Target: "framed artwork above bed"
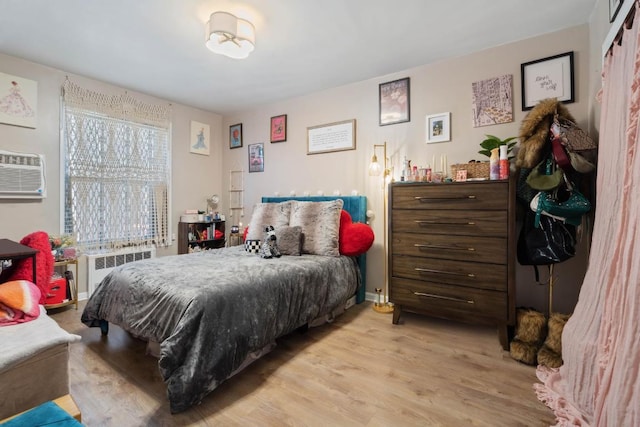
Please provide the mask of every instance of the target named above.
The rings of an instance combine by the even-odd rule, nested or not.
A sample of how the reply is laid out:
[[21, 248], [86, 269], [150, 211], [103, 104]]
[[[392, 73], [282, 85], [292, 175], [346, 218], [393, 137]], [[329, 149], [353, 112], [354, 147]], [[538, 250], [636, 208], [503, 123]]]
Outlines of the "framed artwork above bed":
[[249, 172], [264, 172], [264, 143], [257, 143], [255, 144], [251, 144], [248, 146], [249, 158]]

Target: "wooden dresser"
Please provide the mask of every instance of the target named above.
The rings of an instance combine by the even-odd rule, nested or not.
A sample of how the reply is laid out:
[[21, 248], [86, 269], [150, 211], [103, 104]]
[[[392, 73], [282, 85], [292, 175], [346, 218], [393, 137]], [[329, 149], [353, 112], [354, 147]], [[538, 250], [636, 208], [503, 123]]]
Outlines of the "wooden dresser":
[[515, 212], [515, 179], [507, 180], [433, 184], [429, 183], [393, 183], [389, 188], [389, 299], [395, 305], [393, 323], [397, 324], [403, 311], [407, 311], [466, 322], [497, 325], [500, 343], [506, 351], [509, 347], [509, 327], [515, 325], [515, 261], [516, 257]]

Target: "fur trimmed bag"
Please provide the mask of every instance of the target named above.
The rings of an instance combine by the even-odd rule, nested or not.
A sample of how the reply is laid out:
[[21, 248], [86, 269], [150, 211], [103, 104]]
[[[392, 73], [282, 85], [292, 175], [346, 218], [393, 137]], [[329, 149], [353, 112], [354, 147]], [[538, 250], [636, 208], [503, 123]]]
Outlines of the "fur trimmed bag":
[[549, 132], [557, 110], [559, 117], [575, 123], [575, 120], [566, 107], [555, 98], [548, 98], [540, 101], [527, 115], [522, 121], [519, 133], [519, 139], [520, 143], [518, 152], [516, 158], [516, 167], [532, 169], [540, 163], [546, 153], [544, 149], [549, 139]]

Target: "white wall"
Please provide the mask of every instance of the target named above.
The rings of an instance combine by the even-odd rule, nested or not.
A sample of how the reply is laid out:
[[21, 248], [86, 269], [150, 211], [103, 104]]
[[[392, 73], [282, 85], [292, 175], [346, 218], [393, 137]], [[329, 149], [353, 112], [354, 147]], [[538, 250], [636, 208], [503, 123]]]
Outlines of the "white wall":
[[[477, 152], [486, 133], [502, 137], [517, 136], [520, 123], [527, 113], [521, 110], [520, 63], [574, 50], [575, 64], [576, 103], [566, 105], [581, 125], [587, 126], [589, 101], [589, 29], [587, 24], [562, 31], [512, 43], [469, 55], [419, 67], [369, 80], [324, 91], [274, 104], [262, 106], [224, 118], [223, 128], [238, 123], [243, 123], [244, 145], [241, 149], [223, 150], [225, 168], [248, 168], [247, 144], [263, 142], [265, 146], [265, 172], [245, 174], [245, 217], [242, 222], [248, 224], [252, 206], [264, 195], [273, 195], [275, 191], [287, 196], [293, 190], [299, 195], [305, 192], [331, 194], [336, 190], [348, 195], [353, 189], [367, 196], [369, 205], [376, 215], [371, 223], [377, 236], [374, 246], [368, 253], [368, 292], [383, 285], [383, 258], [382, 191], [379, 181], [368, 176], [367, 167], [371, 157], [373, 145], [388, 142], [388, 151], [398, 180], [404, 156], [414, 165], [424, 165], [446, 153], [449, 163], [464, 163], [471, 159], [484, 159]], [[507, 74], [513, 75], [514, 123], [474, 128], [472, 123], [471, 86], [473, 82]], [[357, 119], [357, 150], [311, 155], [307, 155], [307, 127], [348, 119]], [[379, 127], [378, 84], [404, 77], [410, 77], [411, 122]], [[585, 270], [586, 250], [582, 249], [575, 258], [557, 267], [557, 275], [554, 305], [557, 310], [570, 311], [575, 303]], [[517, 304], [541, 308], [546, 308], [547, 288], [534, 284], [532, 267], [518, 269]], [[425, 144], [425, 115], [451, 111], [452, 141], [443, 143]], [[286, 142], [269, 144], [269, 125], [271, 116], [288, 114], [288, 133]], [[228, 177], [223, 176], [224, 186], [228, 189]]]

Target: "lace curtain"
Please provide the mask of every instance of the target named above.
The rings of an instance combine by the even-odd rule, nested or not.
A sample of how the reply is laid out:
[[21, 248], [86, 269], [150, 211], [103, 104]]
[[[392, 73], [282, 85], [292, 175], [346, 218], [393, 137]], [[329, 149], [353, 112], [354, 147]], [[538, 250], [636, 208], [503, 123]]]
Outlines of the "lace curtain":
[[170, 107], [145, 104], [126, 94], [111, 96], [84, 89], [67, 80], [63, 87], [63, 112], [62, 129], [64, 157], [65, 232], [74, 236], [79, 246], [88, 251], [143, 245], [166, 245], [170, 243], [168, 202], [170, 179]]
[[640, 187], [640, 128], [640, 14], [636, 3], [632, 28], [625, 29], [620, 46], [616, 42], [605, 59], [603, 70], [602, 107], [598, 161], [597, 190], [597, 206], [589, 264], [574, 313], [565, 326], [562, 337], [562, 353], [564, 364], [557, 371], [539, 366], [537, 372], [542, 384], [534, 385], [539, 398], [555, 411], [559, 426], [591, 425], [596, 426], [640, 426], [640, 383], [638, 379], [640, 364], [640, 250], [640, 213], [640, 199], [637, 195]]

